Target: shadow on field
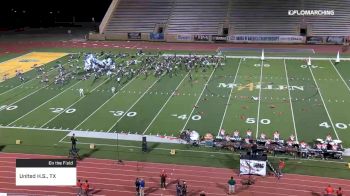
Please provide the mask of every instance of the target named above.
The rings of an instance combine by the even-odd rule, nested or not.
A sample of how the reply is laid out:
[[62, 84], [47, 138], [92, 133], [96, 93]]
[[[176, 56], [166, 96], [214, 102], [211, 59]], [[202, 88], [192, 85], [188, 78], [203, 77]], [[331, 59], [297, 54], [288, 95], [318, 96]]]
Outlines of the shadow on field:
[[161, 143], [155, 143], [153, 144], [149, 147], [147, 152], [150, 152], [157, 148], [160, 144]]
[[84, 160], [83, 159], [91, 157], [91, 155], [92, 155], [96, 152], [100, 150], [97, 148], [94, 149], [89, 151], [90, 152], [85, 153], [80, 156], [80, 160]]
[[0, 152], [7, 146], [5, 145], [0, 145]]
[[312, 191], [311, 194], [313, 196], [322, 196], [322, 194], [318, 193]]

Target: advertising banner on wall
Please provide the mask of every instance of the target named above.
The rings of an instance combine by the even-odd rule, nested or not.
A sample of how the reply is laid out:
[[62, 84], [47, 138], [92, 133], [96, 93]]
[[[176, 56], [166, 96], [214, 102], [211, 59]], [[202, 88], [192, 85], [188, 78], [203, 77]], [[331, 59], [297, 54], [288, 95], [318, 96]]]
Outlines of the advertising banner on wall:
[[322, 44], [324, 43], [323, 38], [322, 36], [308, 36], [306, 39], [306, 43], [309, 44]]
[[331, 44], [340, 45], [344, 44], [346, 37], [342, 36], [308, 36], [307, 39], [306, 43], [309, 44]]
[[192, 35], [181, 34], [177, 35], [177, 38], [175, 38], [179, 41], [192, 41]]
[[131, 40], [140, 40], [141, 38], [141, 33], [135, 32], [129, 32], [128, 35], [128, 39]]
[[231, 35], [228, 37], [228, 41], [230, 42], [239, 43], [305, 43], [305, 37], [303, 36], [296, 36], [276, 35]]
[[212, 41], [217, 42], [226, 42], [227, 40], [227, 36], [216, 35], [212, 35]]
[[341, 36], [328, 36], [326, 39], [326, 43], [329, 44], [333, 44], [342, 45], [344, 43], [345, 37]]
[[210, 40], [210, 36], [208, 35], [194, 35], [194, 41], [209, 41]]
[[157, 41], [164, 41], [164, 34], [162, 33], [150, 33], [150, 40]]

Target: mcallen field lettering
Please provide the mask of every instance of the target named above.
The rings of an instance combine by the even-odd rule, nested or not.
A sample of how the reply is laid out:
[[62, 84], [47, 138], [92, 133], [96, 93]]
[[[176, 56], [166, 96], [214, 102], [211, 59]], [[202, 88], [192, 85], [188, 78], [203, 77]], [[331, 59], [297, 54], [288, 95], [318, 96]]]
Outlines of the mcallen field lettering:
[[254, 85], [254, 83], [249, 83], [245, 85], [240, 84], [228, 83], [219, 83], [218, 87], [221, 88], [237, 88], [238, 91], [245, 90], [243, 89], [248, 89], [249, 91], [253, 91], [254, 89], [259, 90], [259, 89], [266, 90], [290, 90], [294, 91], [295, 90], [304, 91], [304, 87], [302, 86], [296, 86], [278, 85], [269, 85], [271, 84], [265, 85], [259, 85], [261, 84]]

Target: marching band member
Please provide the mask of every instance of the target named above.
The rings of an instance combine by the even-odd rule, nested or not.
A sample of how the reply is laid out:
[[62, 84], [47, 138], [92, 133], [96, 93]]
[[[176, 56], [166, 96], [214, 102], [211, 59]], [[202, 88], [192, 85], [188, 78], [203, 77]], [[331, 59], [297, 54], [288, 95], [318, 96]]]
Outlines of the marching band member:
[[307, 145], [303, 140], [300, 144], [301, 149], [306, 149]]
[[225, 130], [223, 129], [221, 129], [219, 133], [219, 137], [220, 136], [223, 138], [225, 135]]
[[332, 145], [332, 149], [333, 151], [337, 151], [338, 150], [338, 146], [339, 145], [336, 144]]
[[294, 142], [295, 141], [295, 137], [292, 133], [289, 138], [290, 140]]
[[279, 141], [280, 139], [280, 135], [278, 131], [275, 131], [273, 135], [274, 137], [274, 141]]
[[317, 143], [316, 146], [317, 150], [321, 150], [322, 148], [322, 144], [321, 143]]
[[236, 140], [240, 139], [239, 132], [238, 130], [235, 130], [233, 134], [233, 138]]
[[252, 132], [249, 128], [246, 132], [247, 136], [246, 134], [246, 138], [247, 138], [251, 139], [252, 137]]
[[266, 134], [262, 133], [261, 132], [260, 139], [261, 140], [265, 141], [266, 139]]
[[327, 143], [325, 141], [323, 144], [322, 142], [321, 149], [325, 151], [326, 149], [327, 151]]
[[289, 139], [287, 142], [287, 146], [290, 147], [292, 147], [294, 142], [293, 141]]
[[332, 142], [332, 138], [330, 134], [329, 133], [326, 137], [326, 138], [325, 142], [329, 142], [327, 143]]
[[266, 147], [271, 144], [271, 139], [267, 139], [265, 145]]

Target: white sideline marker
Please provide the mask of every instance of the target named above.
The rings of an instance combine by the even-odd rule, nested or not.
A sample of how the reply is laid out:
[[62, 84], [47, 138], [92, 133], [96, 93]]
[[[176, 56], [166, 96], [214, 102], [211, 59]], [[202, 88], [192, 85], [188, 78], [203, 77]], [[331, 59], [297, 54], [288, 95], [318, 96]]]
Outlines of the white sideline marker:
[[339, 50], [337, 54], [336, 61], [334, 62], [339, 63], [340, 61], [340, 57]]

